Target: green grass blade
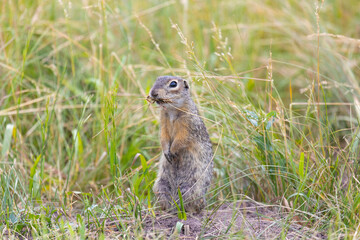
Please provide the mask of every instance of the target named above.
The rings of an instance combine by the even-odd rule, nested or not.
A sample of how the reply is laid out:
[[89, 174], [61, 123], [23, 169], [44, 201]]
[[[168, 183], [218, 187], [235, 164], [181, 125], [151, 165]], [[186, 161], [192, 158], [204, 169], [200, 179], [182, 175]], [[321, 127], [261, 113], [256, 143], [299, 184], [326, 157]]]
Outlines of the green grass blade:
[[304, 178], [304, 152], [301, 152], [300, 156], [299, 165], [299, 170], [298, 168], [299, 172], [299, 175], [301, 180], [305, 179]]
[[2, 151], [1, 153], [2, 159], [6, 159], [5, 158], [8, 154], [10, 151], [12, 137], [15, 133], [15, 128], [14, 124], [7, 124], [5, 130], [4, 138], [3, 140], [2, 147]]

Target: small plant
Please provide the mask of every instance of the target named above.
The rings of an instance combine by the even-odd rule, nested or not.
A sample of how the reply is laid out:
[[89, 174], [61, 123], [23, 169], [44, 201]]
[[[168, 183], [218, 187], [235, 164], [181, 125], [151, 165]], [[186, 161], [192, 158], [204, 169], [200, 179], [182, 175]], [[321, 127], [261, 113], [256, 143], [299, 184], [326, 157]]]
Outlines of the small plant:
[[[184, 203], [181, 191], [180, 192], [180, 188], [178, 188], [179, 204], [173, 199], [173, 201], [177, 209], [178, 214], [178, 218], [183, 220], [187, 220], [187, 217], [184, 206]], [[180, 203], [180, 207], [179, 205]]]

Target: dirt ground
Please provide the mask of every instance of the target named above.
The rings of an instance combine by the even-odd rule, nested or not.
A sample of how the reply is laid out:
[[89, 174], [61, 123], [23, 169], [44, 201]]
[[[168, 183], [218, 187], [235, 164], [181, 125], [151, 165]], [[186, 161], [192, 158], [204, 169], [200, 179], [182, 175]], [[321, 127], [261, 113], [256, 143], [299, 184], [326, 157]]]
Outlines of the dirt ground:
[[[308, 222], [302, 221], [301, 217], [290, 213], [288, 209], [284, 207], [267, 205], [250, 200], [243, 201], [236, 203], [225, 203], [219, 206], [211, 206], [212, 211], [203, 210], [200, 214], [187, 214], [187, 220], [180, 220], [177, 215], [173, 215], [160, 211], [155, 212], [155, 218], [148, 210], [142, 217], [142, 224], [130, 218], [121, 219], [122, 222], [128, 222], [127, 226], [129, 231], [123, 232], [116, 226], [119, 225], [119, 220], [114, 218], [106, 218], [104, 225], [106, 226], [105, 239], [201, 239], [301, 239], [327, 239], [326, 234], [314, 231], [315, 226], [311, 226]], [[87, 239], [98, 239], [99, 235], [97, 228], [90, 224], [87, 225], [88, 234]], [[54, 219], [58, 219], [59, 216], [70, 222], [71, 226], [78, 227], [76, 219], [67, 216], [60, 212], [55, 214]], [[30, 232], [26, 231], [22, 234], [15, 234], [15, 238], [22, 239], [34, 239]], [[4, 230], [3, 237], [10, 239], [9, 231]]]
[[179, 220], [177, 216], [161, 212], [156, 213], [156, 218], [148, 216], [144, 219], [143, 226], [146, 239], [166, 238], [175, 239], [198, 239], [203, 238], [228, 239], [229, 237], [233, 239], [328, 239], [325, 234], [313, 231], [309, 227], [303, 226], [306, 223], [301, 222], [299, 217], [290, 215], [286, 209], [282, 207], [265, 205], [251, 201], [243, 201], [237, 204], [231, 203], [226, 203], [220, 206], [216, 211], [208, 212], [204, 211], [200, 214], [188, 215], [186, 220]]

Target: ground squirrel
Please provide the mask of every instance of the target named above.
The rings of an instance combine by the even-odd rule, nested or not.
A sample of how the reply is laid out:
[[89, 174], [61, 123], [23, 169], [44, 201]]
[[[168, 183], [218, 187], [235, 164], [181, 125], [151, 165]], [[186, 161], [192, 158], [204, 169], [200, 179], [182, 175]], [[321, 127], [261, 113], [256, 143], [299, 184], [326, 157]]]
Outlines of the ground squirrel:
[[174, 200], [179, 203], [178, 188], [180, 189], [184, 203], [185, 211], [190, 212], [200, 212], [204, 207], [206, 203], [205, 196], [210, 184], [213, 172], [213, 156], [212, 145], [206, 128], [190, 95], [189, 86], [186, 80], [179, 77], [169, 76], [160, 76], [156, 81], [150, 92], [148, 100], [152, 102], [156, 102], [161, 108], [161, 144], [163, 153], [160, 159], [158, 175], [153, 188], [154, 192], [158, 198], [161, 209], [168, 210], [174, 209]]

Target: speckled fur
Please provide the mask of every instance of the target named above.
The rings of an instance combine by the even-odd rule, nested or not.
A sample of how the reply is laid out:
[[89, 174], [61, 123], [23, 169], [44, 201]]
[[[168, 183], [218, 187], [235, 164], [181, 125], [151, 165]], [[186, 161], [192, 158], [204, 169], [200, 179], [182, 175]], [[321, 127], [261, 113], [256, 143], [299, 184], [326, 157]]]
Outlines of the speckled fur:
[[[169, 210], [174, 209], [174, 200], [178, 201], [178, 187], [183, 197], [185, 210], [188, 212], [198, 212], [202, 210], [206, 204], [205, 196], [209, 188], [213, 172], [213, 154], [212, 147], [207, 130], [190, 95], [189, 87], [186, 81], [178, 77], [168, 76], [163, 76], [158, 78], [150, 92], [150, 96], [154, 99], [170, 99], [172, 103], [163, 103], [159, 101], [161, 109], [161, 143], [163, 151], [160, 161], [158, 175], [153, 189], [159, 201], [160, 206], [165, 210]], [[177, 81], [178, 86], [175, 90], [169, 87], [169, 83], [174, 80]]]

